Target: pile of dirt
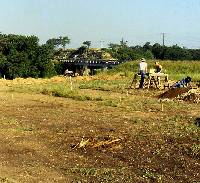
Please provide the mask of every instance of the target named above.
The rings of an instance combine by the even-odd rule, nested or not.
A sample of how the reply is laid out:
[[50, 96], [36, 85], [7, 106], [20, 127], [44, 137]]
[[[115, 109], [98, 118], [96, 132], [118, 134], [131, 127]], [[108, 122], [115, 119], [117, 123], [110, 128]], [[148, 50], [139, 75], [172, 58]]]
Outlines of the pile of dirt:
[[178, 97], [178, 99], [185, 101], [199, 103], [200, 99], [200, 95], [199, 95], [195, 93], [186, 93]]
[[159, 99], [170, 99], [174, 100], [175, 99], [184, 101], [188, 102], [199, 103], [200, 101], [200, 91], [198, 91], [198, 89], [195, 90], [188, 87], [186, 88], [172, 88], [158, 96]]
[[158, 98], [162, 99], [166, 98], [171, 99], [175, 98], [183, 94], [188, 92], [191, 88], [187, 87], [188, 88], [172, 88], [158, 96]]

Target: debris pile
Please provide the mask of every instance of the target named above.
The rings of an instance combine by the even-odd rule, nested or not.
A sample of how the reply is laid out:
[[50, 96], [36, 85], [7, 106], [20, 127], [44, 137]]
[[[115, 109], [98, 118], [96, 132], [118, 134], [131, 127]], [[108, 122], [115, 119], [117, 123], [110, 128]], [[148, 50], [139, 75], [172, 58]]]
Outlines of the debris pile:
[[172, 88], [158, 96], [159, 99], [167, 99], [176, 100], [180, 100], [188, 102], [199, 103], [200, 101], [200, 91], [197, 89], [193, 89], [189, 87], [185, 87], [181, 88]]
[[187, 92], [189, 93], [185, 93], [178, 97], [176, 97], [180, 100], [191, 102], [198, 103], [200, 102], [200, 95], [195, 93], [191, 93]]
[[94, 137], [82, 138], [80, 142], [72, 148], [84, 148], [88, 149], [105, 150], [103, 151], [108, 150], [121, 149], [122, 147], [121, 143], [123, 139], [121, 138], [116, 138], [108, 136], [109, 137]]

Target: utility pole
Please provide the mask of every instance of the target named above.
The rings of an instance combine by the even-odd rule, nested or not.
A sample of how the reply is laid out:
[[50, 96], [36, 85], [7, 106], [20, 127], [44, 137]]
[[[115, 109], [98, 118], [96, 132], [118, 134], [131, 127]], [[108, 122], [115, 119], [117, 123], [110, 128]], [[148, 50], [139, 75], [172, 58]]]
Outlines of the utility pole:
[[163, 46], [164, 48], [165, 42], [165, 34], [167, 33], [160, 33], [162, 34], [162, 38]]
[[164, 53], [165, 39], [165, 34], [167, 33], [161, 33], [162, 37], [162, 60], [164, 60]]

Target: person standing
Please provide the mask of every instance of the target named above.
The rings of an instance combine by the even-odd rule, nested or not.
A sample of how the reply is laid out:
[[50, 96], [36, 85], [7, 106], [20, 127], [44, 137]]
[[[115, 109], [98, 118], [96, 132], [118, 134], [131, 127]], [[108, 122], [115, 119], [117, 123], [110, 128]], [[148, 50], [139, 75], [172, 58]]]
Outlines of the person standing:
[[144, 86], [145, 74], [146, 76], [147, 70], [147, 64], [145, 58], [142, 58], [140, 61], [139, 66], [139, 70], [141, 77], [139, 88], [143, 88]]

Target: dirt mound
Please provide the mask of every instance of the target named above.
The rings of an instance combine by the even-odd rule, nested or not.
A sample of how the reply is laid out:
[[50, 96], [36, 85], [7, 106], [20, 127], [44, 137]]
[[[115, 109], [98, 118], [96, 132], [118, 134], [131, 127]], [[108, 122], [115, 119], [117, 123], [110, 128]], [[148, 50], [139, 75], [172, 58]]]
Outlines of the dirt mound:
[[198, 103], [200, 102], [200, 94], [198, 90], [192, 90], [194, 89], [190, 90], [187, 92], [177, 97], [177, 99], [189, 102]]
[[175, 98], [189, 91], [191, 89], [187, 87], [188, 88], [172, 88], [158, 96], [158, 98], [164, 99], [165, 98], [169, 98], [170, 99]]
[[158, 96], [158, 98], [162, 99], [166, 98], [171, 99], [176, 99], [189, 102], [199, 103], [200, 99], [200, 94], [198, 90], [196, 90], [192, 89], [188, 87], [186, 88], [172, 88]]
[[180, 99], [185, 101], [196, 102], [198, 103], [200, 100], [200, 95], [194, 93], [190, 93], [185, 95], [180, 96], [179, 100]]

